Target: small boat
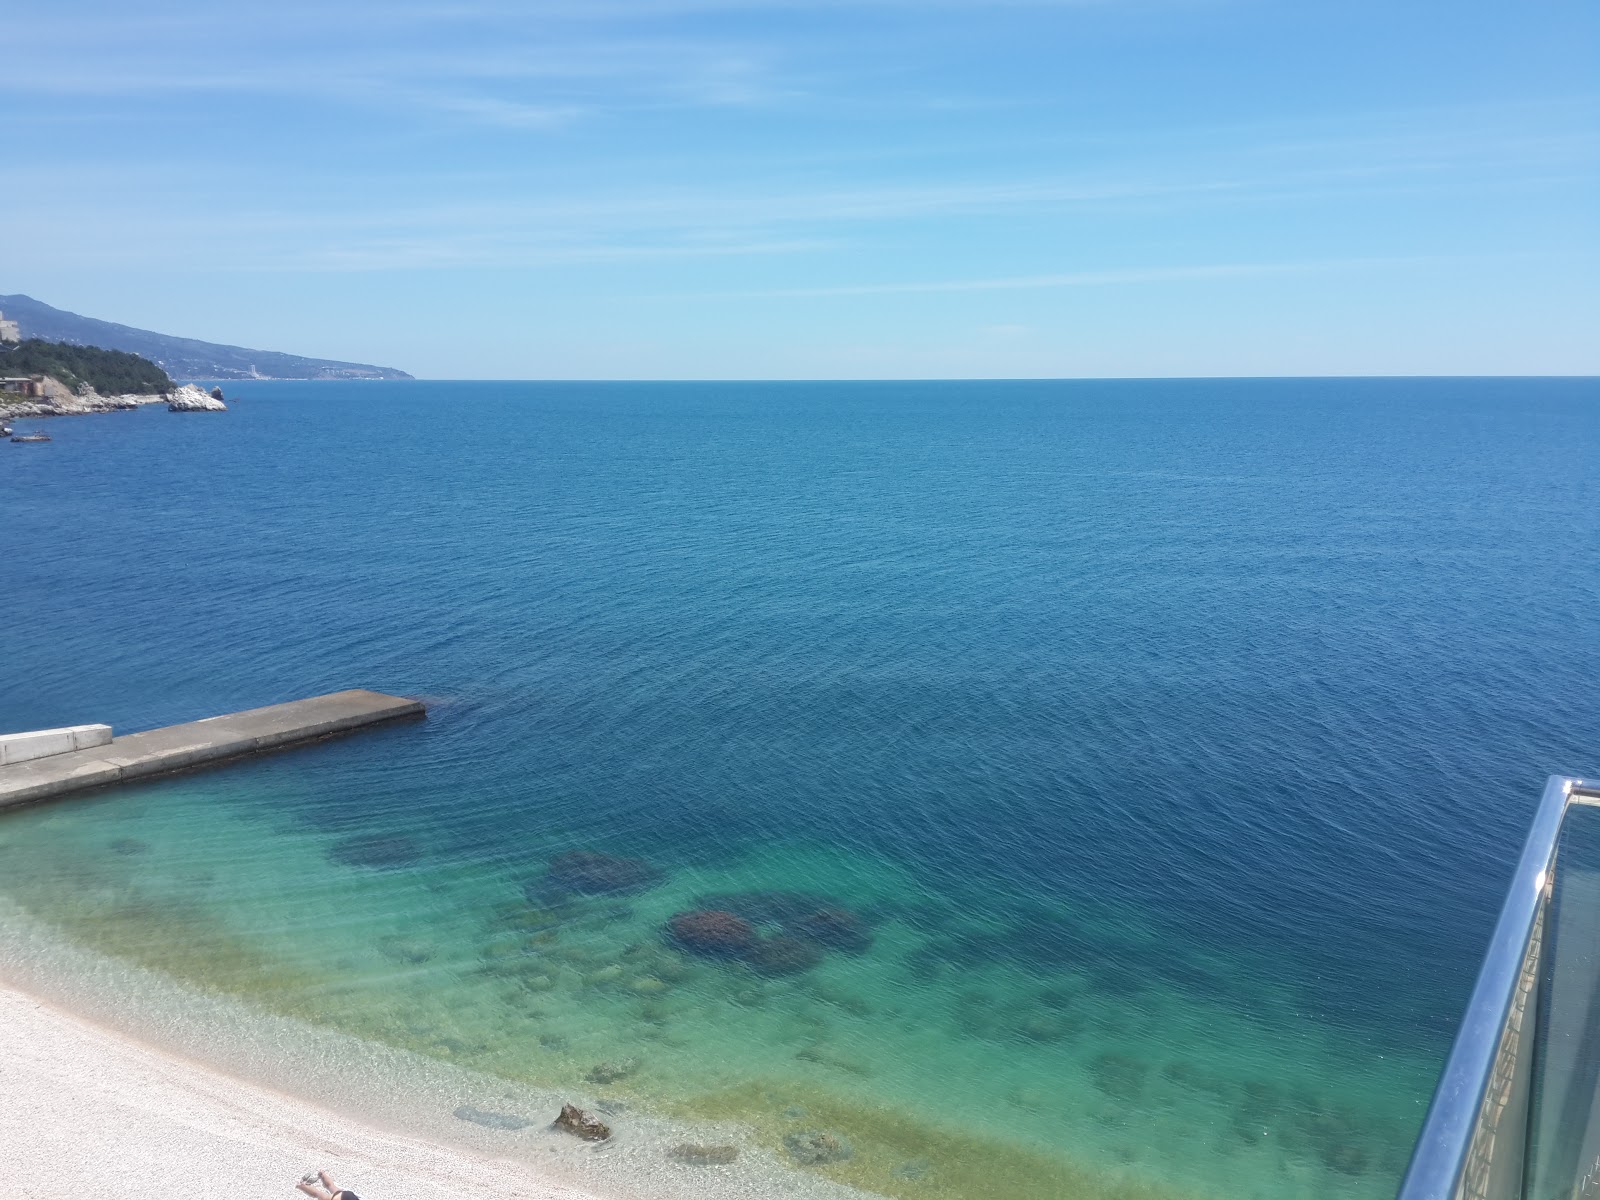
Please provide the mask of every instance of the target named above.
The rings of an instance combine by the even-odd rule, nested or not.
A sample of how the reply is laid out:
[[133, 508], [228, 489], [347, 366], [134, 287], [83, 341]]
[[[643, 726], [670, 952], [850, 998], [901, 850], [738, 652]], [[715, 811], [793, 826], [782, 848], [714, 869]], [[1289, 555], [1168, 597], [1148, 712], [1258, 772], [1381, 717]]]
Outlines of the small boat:
[[45, 434], [36, 433], [30, 434], [12, 436], [10, 440], [14, 443], [28, 443], [49, 442], [52, 440], [50, 436]]
[[10, 437], [13, 431], [11, 427], [0, 420], [0, 437]]

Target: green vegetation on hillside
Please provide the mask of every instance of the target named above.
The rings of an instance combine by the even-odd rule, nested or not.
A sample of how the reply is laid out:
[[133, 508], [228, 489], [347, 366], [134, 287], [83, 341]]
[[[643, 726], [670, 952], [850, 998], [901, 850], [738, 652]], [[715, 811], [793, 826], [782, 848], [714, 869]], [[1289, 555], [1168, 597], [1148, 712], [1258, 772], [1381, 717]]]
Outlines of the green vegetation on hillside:
[[85, 384], [104, 395], [131, 393], [150, 394], [171, 392], [175, 386], [163, 369], [146, 359], [131, 353], [29, 338], [0, 355], [0, 376], [51, 375], [76, 392]]

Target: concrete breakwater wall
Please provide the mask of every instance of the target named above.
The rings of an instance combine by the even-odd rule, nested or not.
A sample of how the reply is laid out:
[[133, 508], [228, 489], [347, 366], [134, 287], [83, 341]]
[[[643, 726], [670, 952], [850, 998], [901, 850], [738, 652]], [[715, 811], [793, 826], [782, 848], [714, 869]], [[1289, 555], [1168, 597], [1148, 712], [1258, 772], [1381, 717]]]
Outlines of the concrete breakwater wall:
[[174, 771], [344, 733], [394, 719], [425, 716], [426, 708], [420, 701], [355, 689], [112, 738], [108, 742], [0, 766], [0, 810], [81, 790]]
[[95, 724], [0, 735], [0, 765], [12, 764], [79, 750], [108, 745], [114, 740], [110, 725]]

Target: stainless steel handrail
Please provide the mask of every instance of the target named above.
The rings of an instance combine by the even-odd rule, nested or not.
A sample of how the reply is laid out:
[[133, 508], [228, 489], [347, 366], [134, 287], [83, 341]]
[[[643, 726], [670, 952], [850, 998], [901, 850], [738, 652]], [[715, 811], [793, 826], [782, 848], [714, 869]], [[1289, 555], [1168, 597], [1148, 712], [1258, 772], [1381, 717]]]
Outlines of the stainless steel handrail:
[[[1490, 1086], [1509, 1087], [1501, 1050], [1508, 1037], [1520, 1032], [1520, 1003], [1527, 997], [1530, 948], [1537, 952], [1535, 937], [1549, 896], [1557, 844], [1568, 805], [1574, 794], [1600, 795], [1581, 780], [1552, 776], [1548, 781], [1508, 891], [1462, 1022], [1442, 1073], [1398, 1195], [1398, 1200], [1461, 1200], [1483, 1190], [1480, 1186], [1462, 1187], [1476, 1158], [1486, 1157], [1481, 1128], [1487, 1111], [1499, 1111]], [[1515, 1146], [1515, 1165], [1520, 1170], [1522, 1144]], [[1526, 1127], [1514, 1133], [1525, 1141]]]

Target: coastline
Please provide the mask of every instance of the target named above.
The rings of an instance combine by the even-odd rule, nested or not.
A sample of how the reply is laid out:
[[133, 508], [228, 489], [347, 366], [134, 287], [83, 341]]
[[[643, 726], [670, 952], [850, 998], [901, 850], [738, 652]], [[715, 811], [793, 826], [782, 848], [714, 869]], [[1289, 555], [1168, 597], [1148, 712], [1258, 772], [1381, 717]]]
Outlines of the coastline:
[[[485, 1200], [862, 1200], [870, 1194], [795, 1170], [756, 1145], [741, 1122], [666, 1119], [593, 1094], [524, 1086], [262, 1010], [63, 941], [51, 929], [0, 898], [0, 1119], [0, 1141], [27, 1170], [20, 1195], [26, 1200], [166, 1200], [176, 1189], [250, 1198], [295, 1197], [294, 1182], [310, 1169], [326, 1169], [342, 1186], [384, 1200], [419, 1200], [449, 1194]], [[565, 1101], [602, 1114], [614, 1130], [611, 1139], [591, 1144], [552, 1128], [551, 1121]], [[735, 1144], [740, 1152], [732, 1164], [695, 1165], [673, 1160], [668, 1151], [683, 1144]], [[514, 1116], [521, 1127], [499, 1127], [463, 1117], [463, 1111]]]
[[192, 383], [179, 384], [171, 393], [132, 393], [106, 396], [95, 392], [77, 395], [55, 380], [47, 378], [47, 384], [53, 385], [42, 398], [27, 397], [0, 392], [0, 419], [24, 419], [98, 414], [131, 410], [148, 405], [167, 404], [172, 411], [225, 411], [222, 400], [213, 400], [207, 391]]
[[527, 1166], [383, 1131], [339, 1113], [229, 1076], [126, 1038], [32, 997], [0, 979], [0, 1055], [8, 1100], [0, 1109], [0, 1144], [6, 1144], [23, 1200], [62, 1200], [69, 1196], [157, 1200], [177, 1192], [246, 1197], [295, 1196], [294, 1183], [305, 1171], [323, 1167], [342, 1184], [388, 1200], [416, 1200], [446, 1194], [469, 1198], [523, 1197], [527, 1200], [601, 1200], [593, 1194], [541, 1179]]

